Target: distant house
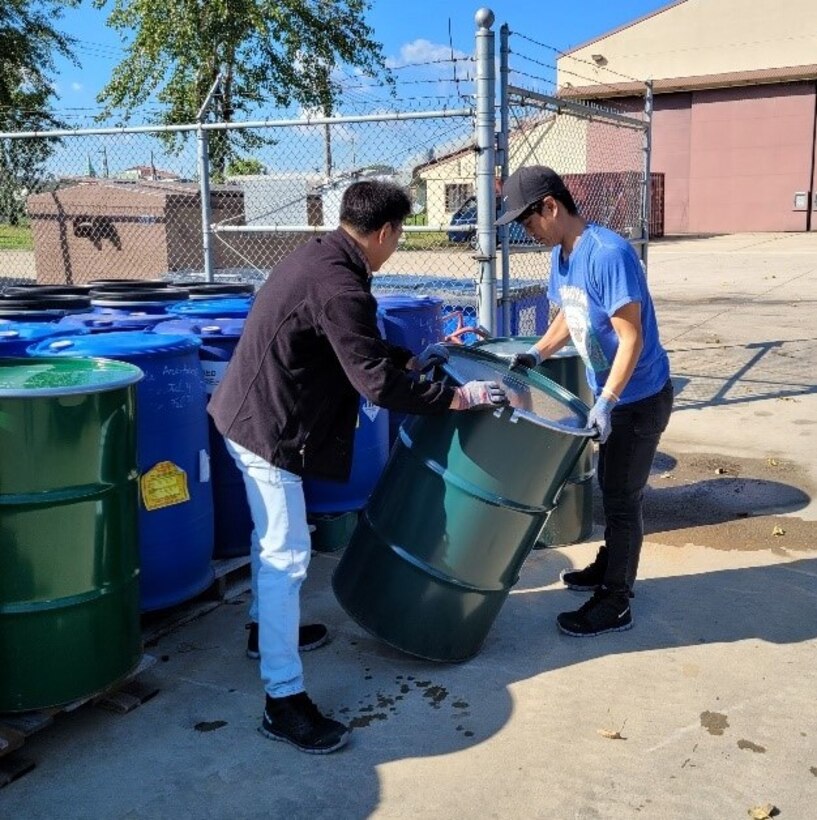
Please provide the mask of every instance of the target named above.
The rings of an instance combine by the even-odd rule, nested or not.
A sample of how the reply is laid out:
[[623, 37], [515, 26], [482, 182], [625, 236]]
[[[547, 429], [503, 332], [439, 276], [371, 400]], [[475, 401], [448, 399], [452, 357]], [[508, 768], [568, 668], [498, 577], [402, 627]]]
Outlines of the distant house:
[[341, 174], [330, 179], [321, 174], [295, 171], [275, 171], [261, 175], [236, 175], [227, 177], [228, 184], [239, 187], [244, 193], [245, 220], [247, 225], [289, 226], [321, 226], [336, 227], [339, 222], [340, 203], [343, 192], [354, 181], [365, 178], [395, 179], [390, 169], [379, 167]]
[[[603, 124], [586, 122], [572, 117], [569, 128], [554, 115], [548, 114], [521, 123], [509, 133], [509, 167], [511, 173], [520, 167], [533, 164], [549, 165], [562, 174], [583, 173], [587, 166], [586, 148], [588, 127], [604, 128]], [[425, 200], [428, 226], [449, 225], [454, 214], [475, 193], [476, 151], [472, 144], [414, 167], [415, 185], [418, 179], [425, 190]]]
[[124, 180], [147, 181], [172, 182], [181, 181], [182, 177], [178, 174], [172, 171], [161, 169], [151, 165], [137, 165], [125, 169], [115, 175], [115, 178]]

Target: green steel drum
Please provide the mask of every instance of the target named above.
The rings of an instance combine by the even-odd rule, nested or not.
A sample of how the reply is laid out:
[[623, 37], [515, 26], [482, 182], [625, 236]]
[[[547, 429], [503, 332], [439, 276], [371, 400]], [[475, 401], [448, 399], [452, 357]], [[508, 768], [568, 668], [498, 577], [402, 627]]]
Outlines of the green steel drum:
[[453, 348], [444, 370], [449, 381], [457, 385], [475, 379], [501, 381], [509, 396], [510, 406], [495, 410], [485, 409], [413, 417], [402, 428], [385, 469], [333, 575], [333, 588], [342, 607], [364, 628], [401, 651], [436, 661], [461, 661], [477, 653], [519, 573], [523, 561], [534, 544], [557, 495], [590, 440], [586, 424], [587, 407], [557, 384], [537, 373], [509, 371], [507, 362], [473, 348]]
[[[592, 447], [587, 447], [557, 499], [557, 506], [549, 516], [533, 549], [577, 543], [587, 540], [593, 533], [593, 486], [595, 474]], [[545, 360], [535, 369], [578, 397], [590, 407], [594, 401], [594, 396], [587, 382], [584, 363], [575, 347], [567, 345], [551, 357]], [[541, 337], [509, 337], [489, 339], [475, 344], [481, 349], [508, 359], [517, 353], [524, 352]]]
[[139, 663], [142, 649], [139, 619], [138, 552], [136, 535], [137, 481], [135, 438], [135, 385], [143, 373], [133, 365], [103, 359], [0, 359], [0, 647], [0, 712], [23, 711], [65, 704], [102, 690], [124, 677]]

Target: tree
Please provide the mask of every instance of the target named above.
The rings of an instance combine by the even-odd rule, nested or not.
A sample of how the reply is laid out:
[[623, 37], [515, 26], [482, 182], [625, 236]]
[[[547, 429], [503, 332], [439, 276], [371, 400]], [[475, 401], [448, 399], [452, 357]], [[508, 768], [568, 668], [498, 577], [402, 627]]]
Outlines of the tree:
[[[54, 28], [54, 21], [59, 19], [64, 8], [75, 6], [79, 0], [1, 0], [0, 5], [0, 131], [15, 132], [59, 127], [64, 124], [50, 111], [55, 93], [48, 76], [53, 69], [55, 55], [60, 54], [75, 61], [71, 48], [72, 40]], [[24, 211], [25, 196], [42, 178], [45, 164], [55, 145], [55, 140], [37, 139], [15, 140], [7, 139], [0, 142], [0, 218], [15, 225]]]
[[[364, 19], [370, 0], [139, 0], [93, 0], [98, 9], [112, 3], [108, 25], [125, 34], [133, 33], [124, 58], [114, 69], [112, 77], [97, 99], [105, 108], [101, 118], [121, 111], [126, 121], [140, 107], [155, 97], [162, 106], [161, 121], [168, 124], [193, 122], [217, 76], [222, 73], [221, 89], [213, 102], [215, 118], [224, 123], [268, 103], [283, 108], [295, 103], [330, 114], [342, 89], [332, 72], [340, 65], [352, 66], [368, 76], [389, 78], [380, 45], [373, 39], [373, 32]], [[244, 150], [264, 143], [256, 134], [245, 133], [238, 137]], [[229, 151], [214, 163], [214, 172], [223, 174]], [[216, 151], [217, 140], [212, 141], [211, 150]]]
[[266, 168], [261, 161], [255, 158], [239, 157], [235, 157], [228, 162], [226, 172], [228, 176], [262, 175], [266, 173]]

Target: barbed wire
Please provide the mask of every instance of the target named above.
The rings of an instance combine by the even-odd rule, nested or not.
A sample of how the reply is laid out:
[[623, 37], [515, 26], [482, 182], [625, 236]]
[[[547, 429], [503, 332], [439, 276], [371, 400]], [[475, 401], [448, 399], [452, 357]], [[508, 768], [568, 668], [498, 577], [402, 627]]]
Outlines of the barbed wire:
[[386, 66], [391, 71], [403, 70], [409, 68], [421, 67], [435, 65], [448, 64], [462, 62], [476, 63], [475, 57], [471, 56], [458, 57], [452, 56], [438, 59], [412, 63], [408, 63], [397, 66]]
[[551, 64], [545, 63], [529, 56], [513, 51], [509, 52], [517, 57], [543, 67], [554, 70], [558, 73], [567, 75], [581, 79], [595, 86], [600, 86], [608, 88], [616, 93], [620, 93], [620, 88], [600, 80], [587, 77], [563, 68], [558, 68]]
[[516, 36], [533, 44], [551, 50], [560, 56], [580, 62], [596, 68], [602, 68], [609, 73], [634, 82], [642, 83], [646, 81], [612, 70], [606, 67], [599, 67], [594, 63], [574, 56], [554, 46], [545, 43], [518, 32], [511, 31], [510, 34]]

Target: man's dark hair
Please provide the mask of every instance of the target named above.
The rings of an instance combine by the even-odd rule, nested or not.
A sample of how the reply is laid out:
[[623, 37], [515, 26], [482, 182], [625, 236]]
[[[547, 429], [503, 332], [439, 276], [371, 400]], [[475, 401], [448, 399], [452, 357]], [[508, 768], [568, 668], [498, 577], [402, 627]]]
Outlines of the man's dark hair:
[[382, 228], [387, 222], [397, 228], [411, 212], [411, 201], [406, 191], [395, 183], [379, 180], [364, 180], [353, 183], [344, 191], [340, 208], [340, 221], [348, 225], [361, 234], [369, 234]]
[[574, 216], [578, 214], [578, 209], [574, 199], [570, 191], [565, 187], [563, 190], [554, 192], [549, 194], [563, 205], [569, 214]]

